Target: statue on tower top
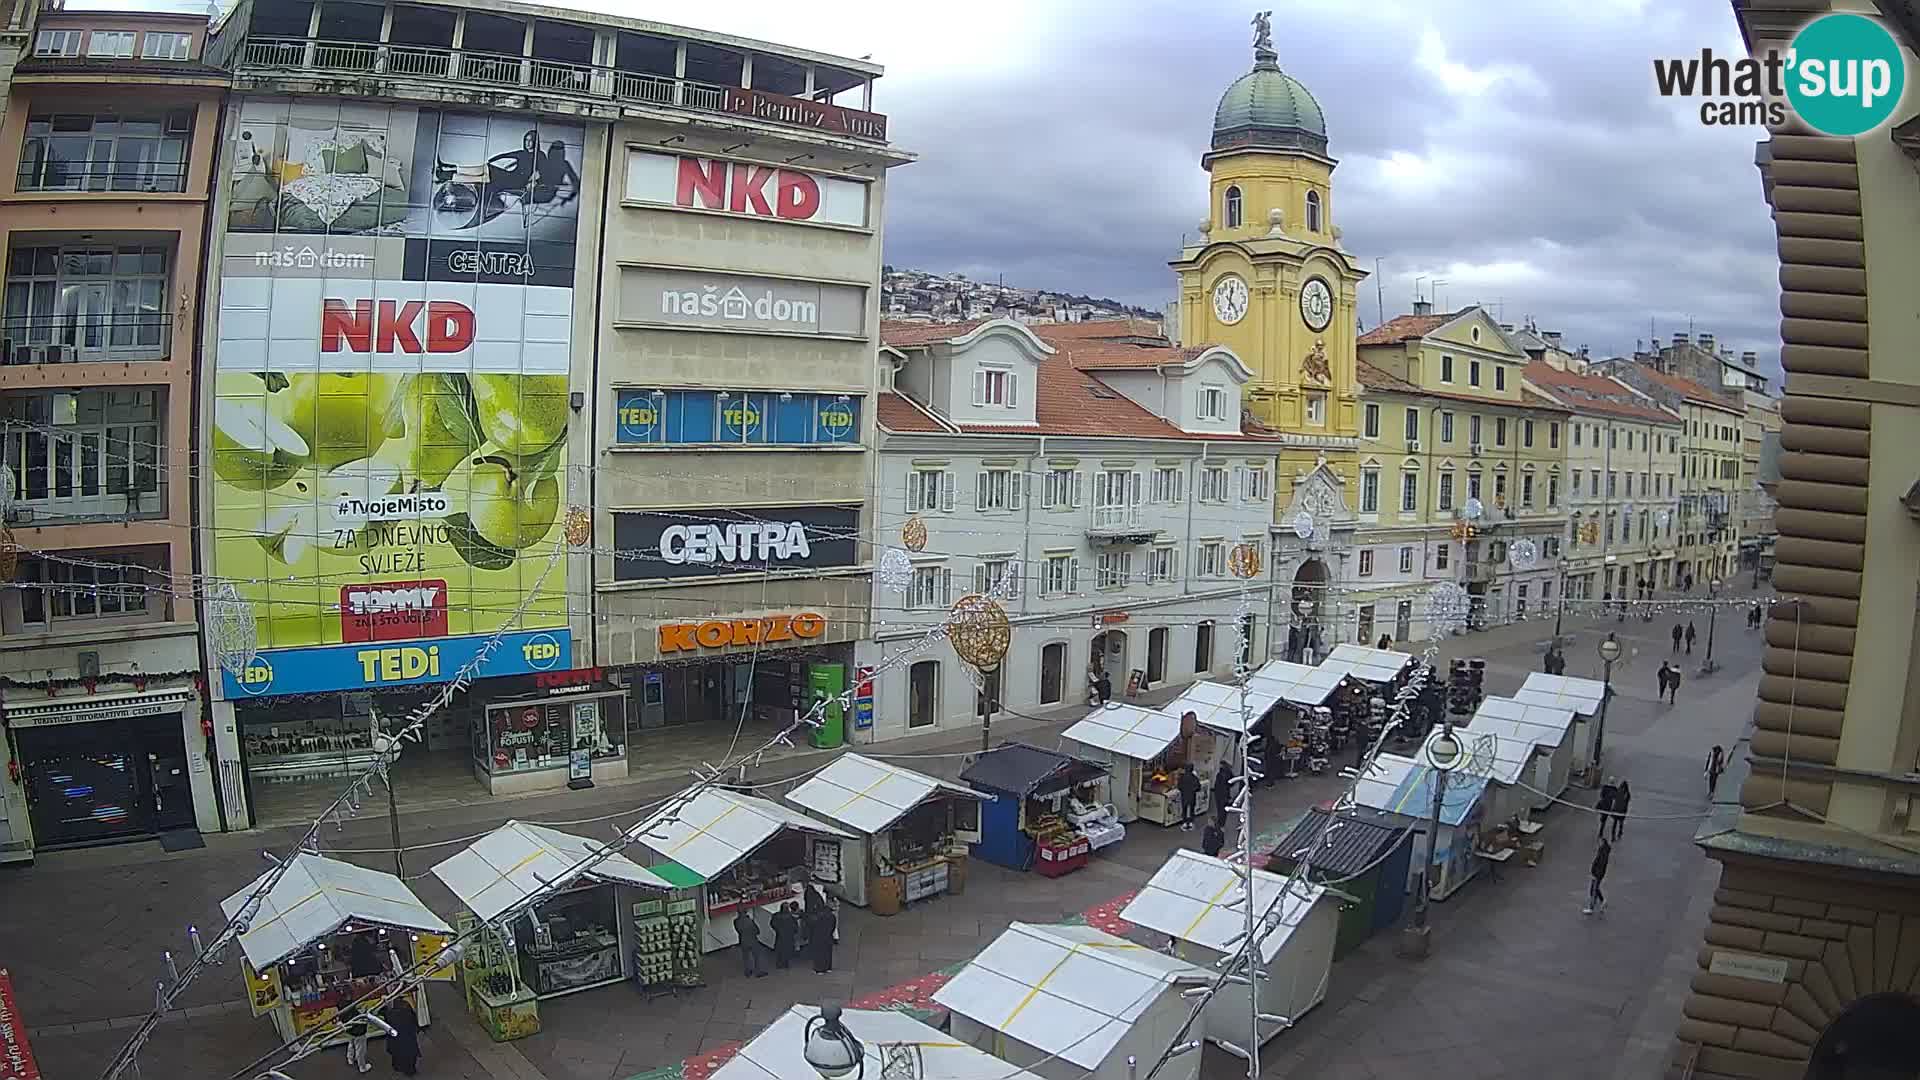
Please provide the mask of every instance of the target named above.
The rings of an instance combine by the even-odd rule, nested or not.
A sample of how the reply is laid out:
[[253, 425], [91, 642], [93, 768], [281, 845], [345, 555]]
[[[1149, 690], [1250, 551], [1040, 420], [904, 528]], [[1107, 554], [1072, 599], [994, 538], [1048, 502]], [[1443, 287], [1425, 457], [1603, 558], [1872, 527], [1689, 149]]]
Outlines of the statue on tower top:
[[1250, 23], [1254, 29], [1254, 49], [1257, 54], [1274, 52], [1272, 37], [1271, 20], [1272, 10], [1255, 12]]

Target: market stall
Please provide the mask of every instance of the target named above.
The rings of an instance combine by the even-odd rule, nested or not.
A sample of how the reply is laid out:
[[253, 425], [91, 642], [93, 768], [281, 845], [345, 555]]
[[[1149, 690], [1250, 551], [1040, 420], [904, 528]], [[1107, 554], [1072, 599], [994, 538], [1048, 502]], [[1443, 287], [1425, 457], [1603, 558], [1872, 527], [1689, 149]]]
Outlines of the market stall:
[[[842, 1009], [838, 1022], [859, 1045], [867, 1066], [865, 1075], [876, 1080], [896, 1075], [894, 1054], [910, 1053], [912, 1070], [898, 1073], [919, 1080], [1043, 1080], [1031, 1072], [1009, 1068], [1008, 1064], [900, 1011], [850, 1009]], [[816, 1006], [793, 1005], [737, 1051], [734, 1056], [709, 1075], [709, 1080], [804, 1080], [821, 1074], [805, 1060], [804, 1051], [810, 1027], [817, 1032], [821, 1010]]]
[[1022, 872], [1031, 868], [1051, 877], [1084, 866], [1093, 847], [1090, 841], [1068, 818], [1075, 802], [1084, 806], [1105, 804], [1106, 765], [1017, 742], [1009, 742], [978, 755], [959, 778], [975, 790], [996, 796], [981, 807], [980, 840], [971, 847], [975, 857]]
[[1182, 818], [1177, 783], [1180, 767], [1187, 759], [1187, 748], [1195, 732], [1186, 730], [1179, 714], [1114, 702], [1097, 709], [1062, 732], [1062, 747], [1083, 759], [1103, 763], [1110, 769], [1108, 792], [1120, 823], [1143, 819], [1162, 825], [1177, 825]]
[[818, 818], [848, 830], [854, 838], [841, 846], [841, 879], [829, 889], [855, 906], [870, 906], [876, 914], [895, 914], [906, 903], [963, 888], [967, 844], [980, 840], [980, 805], [986, 798], [974, 790], [849, 752], [787, 794], [786, 800]]
[[[396, 876], [305, 852], [296, 855], [255, 911], [238, 940], [245, 958], [242, 967], [253, 1015], [270, 1015], [281, 1040], [296, 1039], [329, 1023], [342, 1007], [359, 999], [385, 977], [441, 952], [452, 929], [416, 898]], [[264, 875], [223, 901], [220, 908], [229, 920], [239, 918], [252, 892], [269, 875]], [[431, 1022], [424, 985], [411, 998], [422, 1028]], [[432, 973], [435, 980], [452, 980], [453, 969], [447, 965]], [[345, 1041], [342, 1034], [327, 1043]]]
[[1349, 677], [1380, 686], [1392, 683], [1400, 677], [1414, 661], [1412, 654], [1388, 649], [1380, 649], [1352, 643], [1344, 643], [1336, 646], [1320, 666], [1343, 674]]
[[575, 870], [602, 847], [597, 842], [531, 823], [511, 821], [432, 868], [432, 872], [479, 921], [491, 923], [544, 888], [559, 890], [533, 907], [522, 910], [505, 924], [502, 942], [516, 971], [514, 987], [504, 999], [495, 993], [498, 971], [475, 972], [482, 985], [469, 984], [469, 1002], [483, 1022], [501, 1009], [525, 1005], [527, 996], [541, 1000], [624, 981], [634, 975], [636, 938], [632, 909], [638, 901], [664, 898], [674, 890], [670, 883], [618, 853], [607, 855], [582, 874]]
[[[1347, 683], [1344, 670], [1273, 659], [1249, 675], [1249, 684], [1263, 692], [1280, 696], [1283, 706], [1270, 712], [1265, 733], [1276, 739], [1276, 767], [1280, 778], [1296, 777], [1304, 763], [1315, 773], [1329, 768], [1336, 735], [1335, 718], [1329, 705]], [[1338, 730], [1343, 740], [1348, 729], [1344, 726]]]
[[1348, 899], [1342, 905], [1333, 958], [1337, 961], [1380, 930], [1396, 926], [1404, 907], [1414, 835], [1409, 831], [1343, 815], [1338, 828], [1329, 832], [1331, 809], [1316, 808], [1301, 817], [1268, 857], [1267, 869], [1282, 875], [1291, 874], [1303, 858], [1309, 865], [1308, 881], [1336, 883]]
[[1179, 696], [1160, 710], [1180, 718], [1191, 712], [1198, 723], [1211, 733], [1210, 739], [1197, 736], [1189, 746], [1189, 758], [1205, 783], [1222, 760], [1238, 761], [1239, 743], [1249, 733], [1262, 734], [1269, 730], [1269, 713], [1282, 703], [1282, 696], [1270, 687], [1255, 685], [1249, 680], [1243, 703], [1241, 686], [1207, 681], [1193, 683]]
[[[1422, 864], [1425, 835], [1434, 809], [1434, 769], [1404, 756], [1387, 753], [1376, 756], [1374, 767], [1355, 782], [1356, 817], [1399, 830], [1414, 831], [1415, 856], [1410, 863], [1407, 885], [1410, 890], [1418, 889], [1426, 868]], [[1434, 883], [1429, 895], [1442, 900], [1484, 869], [1485, 862], [1473, 855], [1483, 820], [1487, 778], [1455, 771], [1447, 779], [1435, 848]]]
[[[1259, 941], [1259, 966], [1265, 977], [1256, 978], [1258, 1013], [1297, 1020], [1325, 998], [1340, 920], [1339, 903], [1325, 885], [1255, 870], [1252, 900], [1256, 916], [1275, 916], [1274, 929]], [[1121, 912], [1122, 920], [1168, 936], [1179, 958], [1210, 971], [1245, 939], [1246, 910], [1236, 902], [1243, 891], [1238, 872], [1223, 860], [1188, 850], [1176, 850]], [[1285, 1022], [1263, 1022], [1255, 1033], [1245, 985], [1228, 984], [1207, 1004], [1200, 1021], [1208, 1040], [1243, 1048], [1265, 1042], [1286, 1028]]]
[[1529, 674], [1520, 690], [1513, 695], [1514, 699], [1523, 703], [1570, 710], [1576, 715], [1571, 742], [1570, 775], [1585, 774], [1592, 766], [1596, 726], [1594, 722], [1600, 711], [1606, 688], [1604, 683], [1597, 680], [1540, 673]]
[[[1461, 761], [1449, 778], [1449, 789], [1455, 779], [1470, 775], [1486, 781], [1482, 804], [1483, 830], [1505, 826], [1508, 836], [1530, 835], [1536, 828], [1529, 819], [1534, 800], [1524, 786], [1546, 758], [1533, 738], [1534, 729], [1493, 717], [1477, 718], [1473, 726], [1452, 728], [1453, 737], [1466, 749]], [[1431, 732], [1424, 746], [1443, 736], [1442, 729]]]
[[1575, 715], [1571, 708], [1534, 703], [1503, 697], [1487, 697], [1482, 700], [1469, 725], [1469, 731], [1480, 731], [1496, 721], [1515, 738], [1531, 740], [1542, 751], [1533, 770], [1520, 779], [1530, 788], [1528, 805], [1535, 810], [1544, 810], [1569, 787], [1572, 773]]
[[[1128, 1058], [1148, 1067], [1179, 1037], [1190, 1011], [1181, 991], [1210, 981], [1210, 971], [1086, 925], [1040, 925], [1015, 922], [933, 994], [933, 1001], [949, 1010], [953, 1037], [1049, 1080], [1131, 1080]], [[1195, 1080], [1202, 1055], [1189, 1053], [1172, 1058], [1156, 1075], [1163, 1080]]]
[[737, 945], [740, 940], [731, 920], [743, 908], [756, 909], [763, 924], [784, 903], [802, 901], [804, 887], [809, 881], [830, 887], [842, 882], [843, 846], [855, 838], [848, 832], [770, 800], [719, 788], [709, 788], [685, 803], [666, 806], [637, 831], [639, 842], [662, 861], [649, 868], [677, 887], [699, 886], [702, 952], [711, 952]]

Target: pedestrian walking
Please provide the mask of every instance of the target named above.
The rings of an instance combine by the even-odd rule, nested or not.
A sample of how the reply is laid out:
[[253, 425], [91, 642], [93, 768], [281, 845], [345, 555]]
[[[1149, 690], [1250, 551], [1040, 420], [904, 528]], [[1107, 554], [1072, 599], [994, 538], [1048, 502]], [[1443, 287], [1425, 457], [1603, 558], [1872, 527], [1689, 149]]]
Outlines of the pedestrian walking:
[[814, 918], [810, 931], [813, 966], [816, 973], [832, 972], [834, 944], [837, 922], [831, 907], [823, 905]]
[[1225, 832], [1218, 824], [1208, 823], [1203, 832], [1202, 845], [1203, 853], [1209, 856], [1218, 857], [1225, 844]]
[[1606, 902], [1602, 889], [1602, 883], [1609, 867], [1611, 846], [1606, 839], [1602, 837], [1590, 868], [1591, 876], [1589, 894], [1586, 905], [1583, 909], [1583, 914], [1593, 914], [1603, 910]]
[[738, 935], [743, 967], [743, 975], [749, 978], [766, 976], [768, 972], [758, 925], [753, 916], [751, 907], [743, 907], [737, 913], [732, 924]]
[[1604, 841], [1608, 825], [1608, 814], [1612, 811], [1617, 793], [1617, 782], [1615, 778], [1608, 777], [1601, 788], [1596, 805], [1599, 820], [1598, 827], [1598, 837]]
[[1627, 780], [1622, 779], [1617, 788], [1614, 803], [1612, 834], [1612, 839], [1617, 842], [1620, 838], [1624, 827], [1624, 822], [1630, 807], [1631, 794], [1630, 785]]
[[371, 1072], [372, 1066], [367, 1057], [370, 1024], [361, 1006], [350, 1006], [343, 1026], [348, 1039], [345, 1052], [348, 1065], [360, 1073]]
[[1725, 767], [1724, 752], [1722, 747], [1716, 743], [1711, 749], [1706, 767], [1705, 774], [1708, 784], [1708, 791], [1710, 800], [1714, 797], [1718, 781]]
[[1667, 685], [1669, 705], [1675, 704], [1678, 689], [1681, 683], [1683, 674], [1680, 666], [1675, 666], [1670, 671]]
[[1201, 787], [1200, 781], [1190, 762], [1182, 766], [1177, 785], [1182, 802], [1181, 831], [1193, 831], [1192, 820], [1198, 811], [1198, 799]]
[[1213, 801], [1214, 819], [1215, 823], [1224, 828], [1229, 806], [1232, 801], [1234, 774], [1229, 763], [1223, 759], [1214, 777], [1211, 792]]
[[774, 961], [777, 968], [783, 969], [790, 968], [792, 959], [797, 955], [797, 946], [800, 930], [800, 908], [796, 902], [787, 902], [771, 917], [771, 925], [774, 935]]
[[1696, 636], [1696, 630], [1693, 622], [1689, 621], [1686, 627], [1684, 636], [1686, 651], [1686, 655], [1691, 655]]
[[1613, 598], [1610, 590], [1603, 591], [1603, 598], [1602, 615], [1603, 617], [1612, 612], [1613, 608]]
[[1694, 586], [1694, 576], [1690, 573], [1685, 576], [1684, 583], [1685, 591], [1692, 593]]
[[1281, 766], [1280, 759], [1281, 741], [1272, 729], [1272, 722], [1269, 721], [1269, 730], [1262, 739], [1260, 759], [1263, 786], [1272, 787], [1278, 780]]
[[392, 1030], [386, 1040], [386, 1046], [394, 1071], [405, 1076], [416, 1076], [420, 1056], [418, 1016], [409, 999], [404, 996], [398, 998], [384, 1011], [383, 1018]]
[[1672, 642], [1672, 651], [1678, 653], [1682, 646], [1682, 641], [1684, 634], [1684, 630], [1681, 624], [1677, 623], [1673, 626], [1671, 634]]
[[1666, 697], [1672, 669], [1669, 663], [1663, 660], [1661, 666], [1657, 672], [1658, 688], [1656, 701]]
[[1376, 647], [1382, 650], [1386, 650], [1390, 648], [1392, 641], [1390, 635], [1383, 633], [1378, 640]]

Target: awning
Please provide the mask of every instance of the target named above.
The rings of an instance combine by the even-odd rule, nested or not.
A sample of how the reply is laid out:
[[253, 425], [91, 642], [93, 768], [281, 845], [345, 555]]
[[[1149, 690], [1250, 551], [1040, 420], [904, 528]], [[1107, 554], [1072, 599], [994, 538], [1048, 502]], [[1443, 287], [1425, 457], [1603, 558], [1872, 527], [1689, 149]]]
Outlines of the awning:
[[[432, 868], [433, 872], [471, 912], [487, 922], [551, 883], [560, 881], [602, 846], [596, 842], [534, 824], [511, 821]], [[624, 884], [664, 892], [675, 887], [663, 878], [617, 853], [608, 855], [580, 877], [596, 882]]]
[[683, 805], [665, 807], [637, 831], [638, 842], [664, 858], [670, 859], [709, 880], [728, 870], [787, 827], [839, 839], [853, 839], [852, 835], [772, 801], [719, 788], [708, 788]]
[[[1122, 920], [1223, 953], [1236, 950], [1247, 926], [1238, 873], [1223, 860], [1188, 850], [1176, 850], [1121, 912]], [[1287, 876], [1255, 870], [1253, 903], [1256, 916], [1271, 912], [1278, 916], [1278, 926], [1261, 942], [1262, 963], [1271, 963], [1296, 928], [1325, 893], [1325, 887], [1302, 880], [1290, 886]]]
[[185, 687], [134, 693], [49, 699], [28, 704], [7, 702], [5, 708], [7, 723], [16, 728], [112, 720], [179, 712], [193, 699], [193, 692]]
[[1335, 647], [1321, 666], [1340, 671], [1355, 678], [1374, 683], [1392, 682], [1413, 660], [1412, 654], [1391, 650], [1386, 650], [1350, 643], [1343, 643]]
[[1242, 692], [1240, 686], [1204, 681], [1192, 685], [1176, 699], [1161, 708], [1174, 717], [1182, 717], [1188, 712], [1194, 712], [1199, 723], [1214, 729], [1231, 733], [1243, 733], [1283, 699], [1274, 689], [1249, 683], [1245, 690], [1243, 723]]
[[1073, 786], [1106, 774], [1110, 771], [1107, 765], [1017, 742], [1010, 741], [975, 756], [974, 761], [960, 775], [961, 780], [982, 790], [1006, 793], [1022, 797], [1047, 797]]
[[1178, 983], [1207, 981], [1208, 971], [1089, 926], [1013, 924], [933, 995], [935, 1002], [990, 1029], [1085, 1070], [1098, 1069], [1136, 1022]]
[[1530, 738], [1538, 745], [1550, 751], [1561, 746], [1574, 723], [1574, 709], [1570, 706], [1558, 706], [1503, 697], [1485, 697], [1470, 720], [1470, 728], [1478, 730], [1485, 720], [1498, 720], [1514, 726], [1516, 735]]
[[[902, 1012], [850, 1009], [841, 1011], [841, 1024], [863, 1045], [869, 1076], [878, 1075], [886, 1058], [882, 1046], [913, 1047], [916, 1080], [1040, 1080], [1034, 1074], [1018, 1069]], [[794, 1005], [747, 1043], [728, 1062], [710, 1075], [710, 1080], [800, 1080], [820, 1075], [804, 1059], [806, 1027], [820, 1012], [815, 1006]]]
[[1606, 686], [1598, 680], [1537, 673], [1529, 674], [1521, 689], [1512, 696], [1519, 702], [1569, 709], [1583, 716], [1592, 716], [1598, 713]]
[[1096, 709], [1064, 731], [1061, 738], [1144, 762], [1151, 761], [1163, 754], [1181, 734], [1181, 721], [1178, 714], [1115, 702]]
[[886, 830], [915, 807], [938, 793], [979, 801], [986, 797], [976, 791], [850, 752], [842, 756], [785, 796], [788, 801], [869, 836]]
[[[1433, 816], [1433, 769], [1412, 759], [1392, 754], [1380, 754], [1366, 773], [1355, 784], [1355, 803], [1370, 810], [1424, 820]], [[1488, 781], [1485, 777], [1462, 774], [1457, 771], [1449, 776], [1442, 804], [1441, 823], [1449, 827], [1461, 824], [1479, 801]]]
[[1319, 707], [1337, 690], [1345, 675], [1344, 671], [1336, 668], [1307, 665], [1276, 659], [1268, 662], [1249, 676], [1249, 683], [1264, 692], [1277, 694], [1288, 703], [1308, 707]]
[[[251, 918], [238, 942], [254, 970], [261, 971], [352, 923], [451, 935], [450, 927], [416, 898], [398, 876], [309, 853], [294, 855], [292, 861]], [[220, 904], [229, 921], [240, 914], [250, 893], [274, 871], [269, 871]]]

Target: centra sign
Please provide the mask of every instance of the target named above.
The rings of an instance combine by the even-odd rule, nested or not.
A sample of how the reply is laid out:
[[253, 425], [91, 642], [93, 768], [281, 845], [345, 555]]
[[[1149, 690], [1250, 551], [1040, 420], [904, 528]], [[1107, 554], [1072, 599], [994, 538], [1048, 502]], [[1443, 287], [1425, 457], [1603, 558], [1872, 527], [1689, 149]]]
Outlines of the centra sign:
[[796, 521], [743, 523], [723, 526], [704, 524], [671, 526], [662, 532], [659, 545], [661, 558], [672, 564], [699, 563], [770, 562], [809, 558], [812, 553], [805, 526]]

